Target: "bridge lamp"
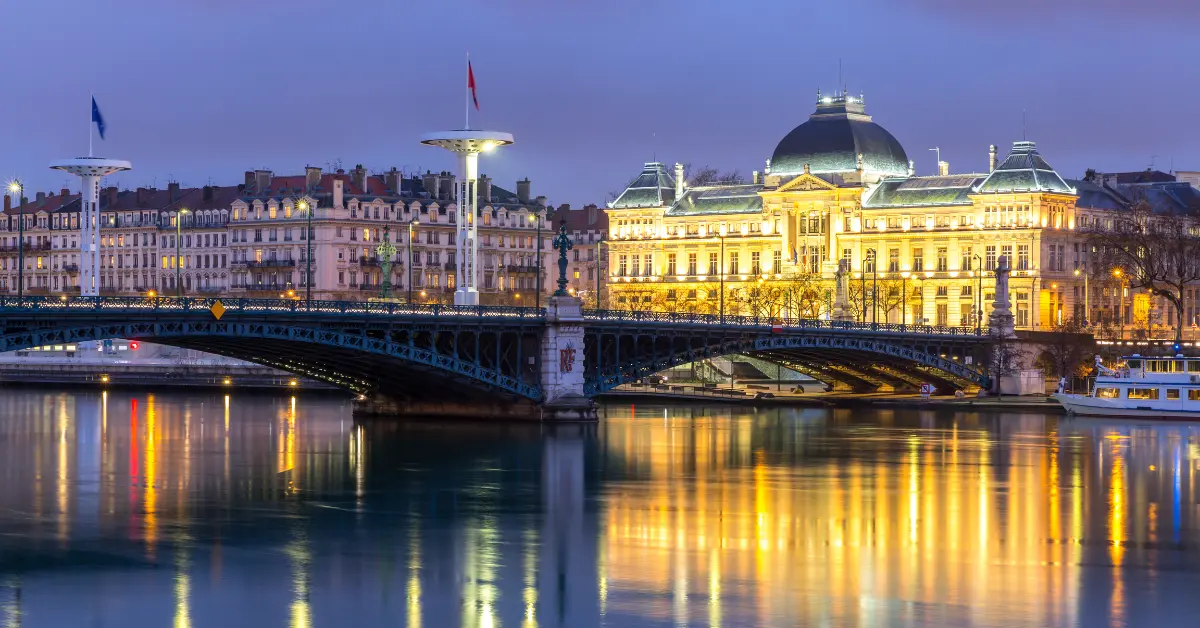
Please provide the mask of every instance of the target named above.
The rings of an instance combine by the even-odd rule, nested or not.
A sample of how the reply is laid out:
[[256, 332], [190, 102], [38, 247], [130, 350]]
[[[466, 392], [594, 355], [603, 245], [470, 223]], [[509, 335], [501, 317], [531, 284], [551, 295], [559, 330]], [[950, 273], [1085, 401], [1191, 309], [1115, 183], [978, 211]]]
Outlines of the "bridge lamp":
[[149, 290], [147, 294], [148, 298], [155, 298], [158, 296], [156, 291], [154, 290]]
[[177, 296], [182, 297], [183, 293], [183, 285], [181, 279], [181, 271], [183, 264], [180, 250], [182, 239], [181, 228], [184, 216], [191, 213], [187, 208], [180, 209], [176, 218], [177, 235], [176, 242], [176, 288]]
[[[24, 247], [23, 228], [25, 220], [23, 210], [18, 209], [18, 286], [17, 285], [18, 298], [23, 297], [23, 251]], [[8, 184], [8, 190], [16, 196], [16, 201], [15, 205], [20, 208], [22, 204], [23, 190], [23, 184], [19, 179], [15, 179]]]
[[109, 375], [105, 374], [104, 374], [102, 375], [101, 376], [101, 382], [104, 383], [108, 383], [110, 378], [109, 379]]
[[232, 384], [231, 380], [232, 379], [227, 377], [223, 379], [223, 384], [228, 385]]
[[293, 379], [289, 381], [289, 386], [292, 387], [297, 387], [298, 385], [298, 381], [294, 379]]

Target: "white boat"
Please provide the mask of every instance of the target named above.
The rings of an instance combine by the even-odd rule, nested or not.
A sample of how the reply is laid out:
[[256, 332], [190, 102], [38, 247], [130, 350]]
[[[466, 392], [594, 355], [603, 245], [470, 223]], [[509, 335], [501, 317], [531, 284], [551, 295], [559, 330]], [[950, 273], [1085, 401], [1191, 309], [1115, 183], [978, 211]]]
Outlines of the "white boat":
[[1069, 394], [1060, 391], [1052, 395], [1069, 413], [1093, 416], [1173, 418], [1200, 420], [1200, 357], [1144, 357], [1136, 354], [1123, 359], [1124, 366], [1117, 369], [1110, 369], [1101, 364], [1100, 356], [1096, 356], [1096, 365], [1099, 372], [1090, 395]]

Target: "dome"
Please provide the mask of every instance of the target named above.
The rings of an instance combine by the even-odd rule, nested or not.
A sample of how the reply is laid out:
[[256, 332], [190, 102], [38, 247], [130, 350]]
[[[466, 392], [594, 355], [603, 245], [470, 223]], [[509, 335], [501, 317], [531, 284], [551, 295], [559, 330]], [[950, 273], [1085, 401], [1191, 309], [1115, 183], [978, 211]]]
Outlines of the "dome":
[[770, 174], [797, 175], [803, 173], [807, 163], [814, 174], [852, 172], [859, 169], [859, 158], [861, 154], [863, 170], [872, 174], [903, 177], [909, 175], [909, 160], [902, 146], [888, 131], [876, 123], [866, 114], [863, 98], [843, 95], [819, 98], [816, 112], [805, 122], [791, 131], [779, 142], [771, 158]]

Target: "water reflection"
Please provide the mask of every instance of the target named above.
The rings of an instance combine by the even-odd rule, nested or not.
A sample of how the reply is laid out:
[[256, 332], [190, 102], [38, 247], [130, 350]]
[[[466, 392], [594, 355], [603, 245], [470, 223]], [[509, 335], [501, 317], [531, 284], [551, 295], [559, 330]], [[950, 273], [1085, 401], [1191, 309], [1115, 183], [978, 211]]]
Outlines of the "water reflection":
[[831, 626], [1192, 625], [1200, 604], [1192, 592], [1200, 583], [1195, 476], [1200, 460], [1200, 428], [1178, 424], [1120, 424], [1020, 414], [959, 414], [902, 411], [782, 410], [758, 413], [731, 409], [610, 407], [599, 427], [422, 423], [355, 424], [342, 401], [328, 398], [7, 392], [0, 396], [0, 461], [4, 510], [0, 511], [0, 620], [7, 626], [377, 625], [505, 627], [826, 625]]

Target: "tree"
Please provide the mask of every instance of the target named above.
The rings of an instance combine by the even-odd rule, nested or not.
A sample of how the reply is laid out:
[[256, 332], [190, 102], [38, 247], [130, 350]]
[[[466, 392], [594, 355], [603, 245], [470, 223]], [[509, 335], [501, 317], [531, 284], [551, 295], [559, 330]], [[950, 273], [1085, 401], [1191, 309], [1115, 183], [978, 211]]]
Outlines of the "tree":
[[782, 293], [784, 308], [788, 316], [801, 318], [816, 319], [829, 308], [829, 301], [833, 299], [832, 292], [835, 287], [832, 281], [824, 279], [820, 273], [806, 272], [802, 270], [786, 277]]
[[1020, 374], [1022, 365], [1026, 357], [1026, 352], [1018, 347], [1011, 338], [993, 337], [987, 347], [986, 363], [988, 374], [991, 379], [994, 392], [1001, 397], [1003, 393], [1000, 384], [1001, 378]]
[[1102, 226], [1087, 231], [1087, 242], [1094, 252], [1096, 271], [1122, 278], [1131, 289], [1145, 289], [1153, 296], [1164, 297], [1174, 308], [1175, 342], [1182, 342], [1185, 288], [1200, 281], [1200, 224], [1195, 207], [1176, 212], [1154, 213], [1146, 201], [1139, 201], [1130, 211], [1120, 213]]
[[745, 180], [738, 170], [722, 172], [707, 165], [694, 170], [689, 162], [688, 164], [684, 164], [684, 178], [687, 182], [689, 187], [721, 185], [745, 184]]
[[763, 282], [759, 282], [746, 288], [737, 291], [736, 298], [740, 313], [753, 317], [769, 319], [777, 319], [782, 317], [782, 311], [785, 303], [784, 296], [784, 291], [777, 287]]
[[1085, 375], [1089, 371], [1092, 358], [1096, 351], [1094, 339], [1088, 335], [1086, 327], [1078, 319], [1072, 318], [1054, 326], [1044, 337], [1043, 349], [1037, 360], [1037, 365], [1048, 373], [1052, 373], [1061, 378]]

